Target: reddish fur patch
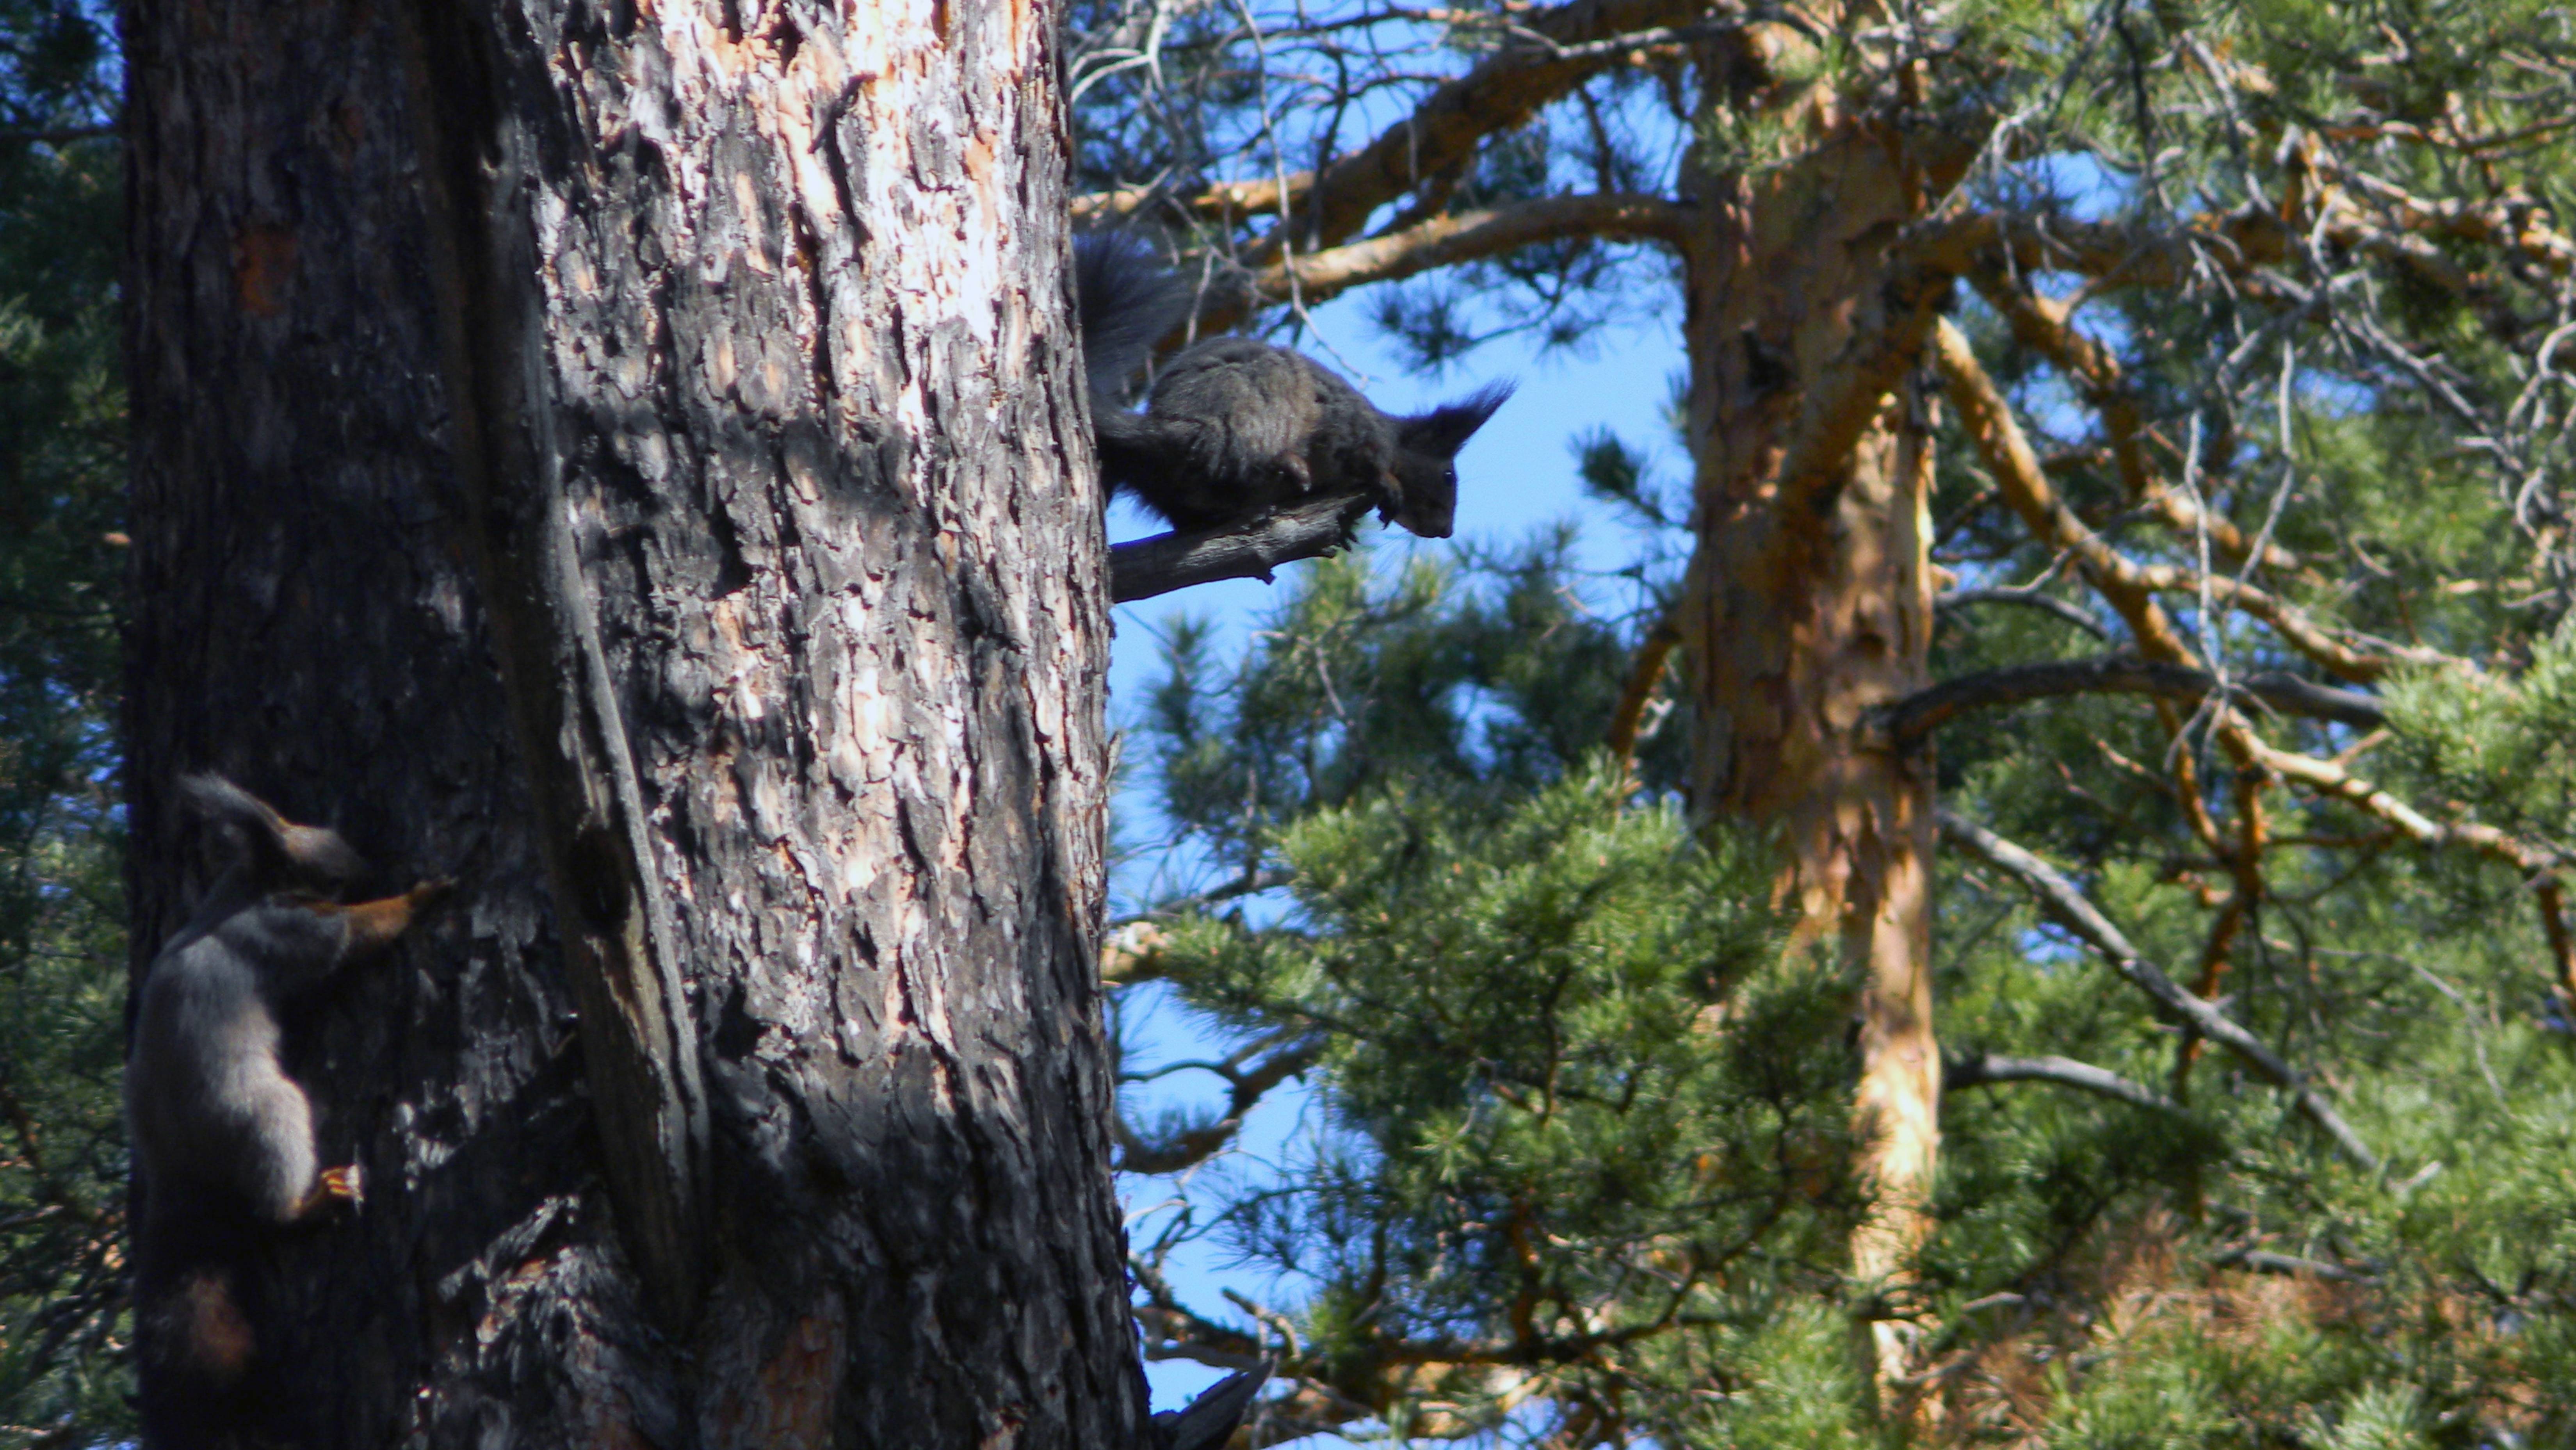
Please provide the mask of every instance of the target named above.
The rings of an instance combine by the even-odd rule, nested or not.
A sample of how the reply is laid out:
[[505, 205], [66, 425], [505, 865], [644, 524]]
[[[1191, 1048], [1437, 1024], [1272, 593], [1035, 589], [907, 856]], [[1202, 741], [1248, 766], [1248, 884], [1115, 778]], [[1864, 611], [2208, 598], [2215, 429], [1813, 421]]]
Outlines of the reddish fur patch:
[[282, 308], [285, 292], [294, 267], [297, 245], [294, 233], [280, 227], [252, 227], [238, 238], [234, 254], [237, 291], [242, 307], [253, 316], [272, 317]]
[[190, 1367], [215, 1383], [227, 1384], [240, 1378], [257, 1351], [251, 1327], [233, 1300], [228, 1276], [217, 1273], [200, 1273], [190, 1277], [181, 1292], [185, 1307], [186, 1353]]

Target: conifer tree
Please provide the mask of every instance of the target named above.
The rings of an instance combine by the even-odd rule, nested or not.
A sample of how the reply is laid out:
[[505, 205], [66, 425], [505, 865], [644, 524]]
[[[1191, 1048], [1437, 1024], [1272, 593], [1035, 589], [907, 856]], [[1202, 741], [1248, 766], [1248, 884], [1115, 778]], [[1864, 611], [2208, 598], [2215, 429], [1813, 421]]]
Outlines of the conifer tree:
[[[1851, 1008], [1796, 1048], [1846, 1065], [1850, 1257], [1781, 1323], [1859, 1323], [1872, 1345], [1834, 1394], [1763, 1395], [1833, 1356], [1759, 1352], [1659, 1383], [1713, 1418], [1686, 1420], [1635, 1366], [1566, 1349], [1638, 1301], [1484, 1293], [1475, 1336], [1397, 1316], [1359, 1328], [1332, 1292], [1294, 1288], [1237, 1334], [1337, 1334], [1298, 1404], [1317, 1421], [1443, 1408], [1449, 1426], [1541, 1426], [1567, 1443], [1759, 1439], [1774, 1402], [1930, 1435], [2203, 1441], [2566, 1434], [2556, 1187], [2570, 995], [2556, 650], [2567, 614], [2570, 247], [2563, 214], [2575, 38], [2548, 5], [1629, 6], [1578, 3], [1441, 10], [1141, 6], [1101, 11], [1082, 67], [1096, 186], [1077, 211], [1158, 228], [1209, 285], [1202, 325], [1392, 282], [1379, 316], [1435, 363], [1499, 326], [1574, 335], [1642, 287], [1678, 286], [1688, 360], [1689, 565], [1627, 619], [1594, 739], [1621, 757], [1658, 700], [1690, 744], [1675, 790], [1717, 853], [1747, 824], [1769, 834], [1793, 944]], [[1184, 657], [1174, 679], [1233, 706], [1154, 712], [1172, 818], [1225, 848], [1237, 888], [1286, 882], [1293, 914], [1228, 930], [1296, 945], [1220, 948], [1201, 925], [1126, 939], [1190, 999], [1245, 1028], [1241, 963], [1301, 951], [1357, 960], [1326, 823], [1387, 791], [1444, 841], [1416, 782], [1462, 760], [1470, 801], [1509, 794], [1500, 758], [1361, 730], [1373, 714], [1483, 722], [1495, 705], [1470, 676], [1328, 669], [1363, 617], [1290, 614], [1240, 673]], [[1317, 704], [1305, 753], [1210, 737], [1304, 671]], [[1222, 1318], [1172, 1301], [1164, 1353], [1199, 1353]], [[1355, 740], [1379, 786], [1303, 797]], [[1634, 451], [1594, 439], [1588, 464], [1617, 493]], [[1390, 661], [1453, 658], [1390, 617]], [[1437, 1222], [1437, 1203], [1380, 1195], [1384, 1223]], [[1440, 983], [1508, 969], [1444, 958], [1411, 966]], [[1307, 1046], [1326, 1102], [1344, 1101], [1331, 1046]], [[1167, 1136], [1205, 1154], [1225, 1140], [1222, 1118]], [[1571, 671], [1538, 698], [1592, 699]]]
[[123, 436], [116, 287], [121, 178], [113, 135], [115, 46], [98, 13], [58, 0], [13, 0], [0, 7], [0, 1146], [0, 1433], [15, 1443], [53, 1433], [103, 1441], [125, 1427], [123, 1197], [125, 1169], [116, 1080], [121, 1054], [124, 945], [115, 739]]

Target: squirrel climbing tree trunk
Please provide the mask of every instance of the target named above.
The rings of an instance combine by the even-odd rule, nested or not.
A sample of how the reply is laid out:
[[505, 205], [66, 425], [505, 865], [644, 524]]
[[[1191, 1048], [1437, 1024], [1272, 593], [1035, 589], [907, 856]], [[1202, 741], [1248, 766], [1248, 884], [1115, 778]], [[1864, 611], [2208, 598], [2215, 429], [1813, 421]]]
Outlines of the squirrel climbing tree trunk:
[[390, 959], [355, 971], [290, 1030], [291, 1067], [319, 1103], [324, 1156], [366, 1167], [365, 1214], [276, 1244], [279, 1383], [256, 1438], [298, 1445], [1141, 1445], [1145, 1407], [1108, 1172], [1109, 1081], [1092, 973], [1103, 867], [1105, 573], [1061, 272], [1067, 253], [1052, 8], [408, 1], [375, 7], [137, 0], [127, 14], [133, 192], [129, 358], [136, 420], [129, 734], [137, 965], [178, 922], [197, 883], [169, 785], [182, 769], [221, 768], [295, 817], [334, 824], [386, 872], [452, 874], [458, 897]]

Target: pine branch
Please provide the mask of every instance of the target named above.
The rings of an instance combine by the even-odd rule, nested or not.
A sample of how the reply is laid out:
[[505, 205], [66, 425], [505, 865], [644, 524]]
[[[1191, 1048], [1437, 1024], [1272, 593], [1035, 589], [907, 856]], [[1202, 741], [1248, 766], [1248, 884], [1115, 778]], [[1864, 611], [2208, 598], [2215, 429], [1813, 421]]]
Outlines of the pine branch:
[[1936, 352], [1950, 399], [2007, 501], [2040, 543], [2075, 555], [2091, 582], [2121, 615], [2149, 658], [2196, 667], [2202, 663], [2183, 641], [2154, 595], [2167, 592], [2208, 593], [2212, 603], [2237, 607], [2270, 625], [2283, 641], [2335, 676], [2358, 684], [2379, 679], [2397, 664], [2435, 664], [2473, 670], [2467, 663], [2428, 649], [2390, 645], [2368, 652], [2356, 649], [2297, 607], [2264, 590], [2222, 575], [2204, 579], [2198, 571], [2167, 565], [2141, 565], [2123, 555], [2082, 520], [2057, 495], [2006, 400], [1979, 363], [1965, 335], [1944, 318], [1935, 327]]
[[[1406, 278], [1430, 270], [1509, 253], [1534, 244], [1576, 237], [1653, 241], [1679, 246], [1690, 222], [1687, 207], [1654, 195], [1612, 193], [1549, 197], [1489, 210], [1430, 218], [1406, 229], [1327, 250], [1297, 255], [1293, 261], [1299, 297], [1311, 305], [1358, 286]], [[1288, 261], [1255, 274], [1261, 295], [1276, 297], [1288, 294]]]
[[[1592, 44], [1633, 33], [1690, 24], [1712, 8], [1705, 0], [1575, 0], [1521, 19], [1516, 29], [1559, 52], [1530, 46], [1500, 52], [1434, 90], [1414, 110], [1383, 130], [1369, 145], [1324, 169], [1308, 205], [1297, 209], [1297, 240], [1330, 247], [1358, 234], [1373, 213], [1470, 154], [1488, 136], [1520, 127], [1543, 107], [1603, 69], [1624, 61], [1625, 48], [1597, 49]], [[1253, 253], [1256, 263], [1274, 263], [1289, 233], [1283, 228]]]
[[1623, 769], [1631, 769], [1644, 714], [1669, 660], [1682, 638], [1678, 609], [1660, 619], [1639, 646], [1617, 704], [1607, 736], [1608, 747]]
[[1998, 869], [2016, 878], [2037, 898], [2044, 910], [2099, 953], [2117, 972], [2147, 994], [2164, 1015], [2194, 1028], [2209, 1040], [2229, 1049], [2263, 1076], [2291, 1093], [2295, 1104], [2357, 1164], [2375, 1176], [2380, 1170], [2379, 1160], [2327, 1102], [2277, 1053], [2213, 1004], [2183, 990], [2143, 955], [2073, 884], [2042, 859], [1944, 807], [1935, 813], [1943, 833]]
[[2054, 615], [2106, 643], [2110, 635], [2093, 616], [2077, 605], [2031, 588], [1974, 588], [1949, 591], [1935, 597], [1933, 604], [1936, 613], [1949, 612], [1973, 605], [2000, 604], [2033, 609]]
[[[2189, 536], [2204, 528], [2217, 548], [2242, 561], [2253, 545], [2233, 521], [2203, 509], [2186, 496], [2158, 483], [2144, 453], [2145, 429], [2137, 397], [2113, 351], [2074, 327], [2069, 305], [2041, 295], [1989, 264], [1969, 273], [1976, 290], [2005, 318], [2017, 341], [2039, 353], [2067, 375], [2099, 415], [2116, 470], [2130, 498], [2156, 512], [2171, 529]], [[2314, 574], [2301, 559], [2278, 543], [2265, 543], [2262, 564], [2306, 577]]]
[[[1235, 1138], [1249, 1113], [1269, 1090], [1314, 1065], [1322, 1057], [1323, 1039], [1312, 1036], [1279, 1044], [1275, 1038], [1257, 1042], [1219, 1062], [1193, 1061], [1170, 1064], [1145, 1077], [1185, 1070], [1204, 1070], [1226, 1079], [1230, 1092], [1228, 1106], [1219, 1117], [1173, 1133], [1154, 1143], [1144, 1142], [1120, 1116], [1114, 1126], [1120, 1152], [1117, 1171], [1150, 1174], [1173, 1174], [1206, 1161]], [[1277, 1048], [1258, 1062], [1250, 1061], [1264, 1046]]]
[[[1970, 710], [1999, 708], [2045, 698], [2102, 694], [2140, 695], [2196, 704], [2219, 686], [2216, 677], [2205, 671], [2126, 655], [2083, 660], [2043, 662], [1983, 671], [1947, 680], [1882, 707], [1878, 718], [1893, 740], [1909, 744]], [[2285, 714], [2330, 720], [2370, 730], [2386, 723], [2381, 704], [2376, 698], [2274, 671], [2230, 681], [2232, 688]]]
[[2011, 1057], [1982, 1053], [1944, 1060], [1943, 1092], [1982, 1085], [2018, 1081], [2045, 1081], [2157, 1111], [2180, 1113], [2187, 1111], [2172, 1098], [2106, 1069], [2054, 1054], [2035, 1057]]
[[1238, 578], [1270, 580], [1280, 564], [1327, 555], [1351, 543], [1358, 520], [1376, 504], [1364, 493], [1321, 498], [1247, 522], [1188, 532], [1173, 532], [1115, 545], [1110, 549], [1112, 602], [1132, 602], [1200, 584]]

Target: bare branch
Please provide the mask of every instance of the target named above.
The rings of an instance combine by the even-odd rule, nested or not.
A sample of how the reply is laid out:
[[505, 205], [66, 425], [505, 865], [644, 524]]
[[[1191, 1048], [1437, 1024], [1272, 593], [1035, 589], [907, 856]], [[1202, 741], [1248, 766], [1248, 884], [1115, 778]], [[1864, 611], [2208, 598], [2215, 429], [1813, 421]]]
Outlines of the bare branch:
[[1146, 1302], [1136, 1307], [1133, 1314], [1146, 1338], [1146, 1358], [1156, 1360], [1183, 1358], [1236, 1372], [1264, 1363], [1263, 1347], [1253, 1336], [1198, 1314], [1184, 1306], [1153, 1263], [1131, 1253], [1128, 1266], [1138, 1288], [1144, 1291]]
[[2146, 654], [2161, 660], [2195, 667], [2200, 663], [2182, 640], [2148, 586], [2136, 577], [2136, 567], [2103, 540], [2059, 499], [2004, 397], [1985, 373], [1965, 335], [1944, 318], [1935, 329], [1936, 350], [1948, 394], [1987, 469], [2026, 528], [2043, 544], [2075, 554], [2095, 588], [2117, 610]]
[[1117, 604], [1148, 598], [1200, 584], [1238, 578], [1273, 579], [1272, 571], [1281, 564], [1330, 554], [1350, 543], [1357, 521], [1376, 504], [1368, 495], [1352, 494], [1314, 500], [1252, 521], [1205, 530], [1167, 533], [1111, 547], [1111, 597]]
[[1249, 1068], [1234, 1059], [1219, 1063], [1193, 1063], [1188, 1066], [1216, 1073], [1229, 1081], [1229, 1102], [1221, 1117], [1175, 1132], [1158, 1143], [1146, 1143], [1136, 1136], [1121, 1117], [1114, 1126], [1121, 1151], [1117, 1169], [1129, 1173], [1171, 1174], [1199, 1164], [1220, 1150], [1237, 1135], [1247, 1115], [1268, 1091], [1315, 1064], [1322, 1055], [1323, 1039], [1314, 1036], [1289, 1042]]
[[[1178, 194], [1155, 186], [1128, 187], [1074, 197], [1069, 207], [1076, 224], [1087, 227], [1122, 220], [1156, 204], [1171, 205], [1197, 220], [1220, 221], [1276, 211], [1281, 207], [1279, 183], [1273, 178], [1250, 181], [1212, 181]], [[1287, 196], [1291, 206], [1301, 204], [1314, 179], [1311, 170], [1289, 173]]]
[[[2196, 704], [2218, 686], [2216, 678], [2204, 670], [2127, 656], [2111, 656], [2086, 660], [2045, 662], [2005, 667], [1946, 680], [1881, 708], [1880, 719], [1892, 738], [1902, 743], [1914, 741], [1967, 711], [2008, 706], [2039, 699], [2092, 694], [2140, 695]], [[2330, 720], [2367, 729], [2386, 723], [2380, 701], [2371, 696], [2279, 673], [2263, 673], [2230, 682], [2238, 690], [2286, 714]]]
[[2376, 680], [2398, 663], [2466, 665], [2432, 650], [2388, 644], [2365, 652], [2344, 640], [2296, 606], [2267, 591], [2224, 577], [2204, 578], [2198, 571], [2169, 565], [2143, 565], [2128, 559], [2084, 522], [2056, 494], [2005, 399], [1979, 364], [1965, 335], [1943, 318], [1935, 329], [1936, 350], [1949, 395], [1986, 466], [2027, 528], [2044, 544], [2074, 553], [2091, 581], [2121, 615], [2149, 657], [2194, 667], [2200, 664], [2152, 596], [2160, 592], [2208, 592], [2210, 598], [2241, 609], [2270, 625], [2282, 640], [2332, 674], [2355, 683]]
[[2372, 1282], [2376, 1275], [2327, 1261], [2251, 1248], [2233, 1248], [2212, 1255], [2209, 1262], [2219, 1267], [2241, 1267], [2250, 1271], [2298, 1276], [2302, 1275], [2347, 1282]]
[[[1706, 0], [1577, 0], [1521, 19], [1517, 29], [1560, 52], [1565, 59], [1538, 48], [1517, 48], [1495, 55], [1433, 91], [1413, 112], [1382, 132], [1371, 144], [1324, 169], [1309, 207], [1300, 208], [1301, 233], [1311, 217], [1311, 241], [1329, 247], [1358, 234], [1373, 212], [1469, 155], [1486, 136], [1520, 126], [1544, 106], [1599, 71], [1624, 60], [1625, 49], [1598, 50], [1591, 44], [1623, 35], [1689, 24], [1713, 9], [1733, 14], [1733, 6], [1713, 6]], [[1259, 262], [1276, 261], [1284, 232], [1255, 252]]]
[[[2100, 416], [2117, 472], [2130, 497], [2155, 510], [2169, 526], [2187, 534], [2204, 527], [2215, 544], [2242, 560], [2253, 545], [2231, 520], [2202, 509], [2186, 496], [2158, 484], [2144, 454], [2145, 430], [2137, 399], [2115, 354], [2074, 327], [2068, 304], [2042, 296], [1990, 265], [1977, 268], [1970, 277], [1979, 292], [2006, 320], [2018, 341], [2045, 356], [2077, 385]], [[2281, 545], [2266, 543], [2262, 562], [2269, 567], [2304, 573], [2305, 563]]]
[[2093, 616], [2078, 605], [2034, 589], [2014, 588], [1974, 588], [1947, 592], [1935, 597], [1933, 604], [1936, 612], [1948, 612], [1975, 605], [2002, 604], [2034, 609], [2054, 615], [2100, 640], [2108, 641], [2109, 633]]
[[2466, 848], [2527, 872], [2551, 872], [2564, 863], [2555, 851], [2520, 840], [2495, 827], [2475, 822], [2439, 822], [2372, 782], [2356, 776], [2339, 763], [2280, 749], [2257, 741], [2252, 761], [2264, 768], [2346, 802], [2393, 825], [2411, 839], [2427, 846]]
[[2197, 1029], [2203, 1036], [2231, 1051], [2262, 1075], [2292, 1094], [2295, 1104], [2357, 1164], [2374, 1176], [2381, 1169], [2379, 1160], [2327, 1102], [2277, 1053], [2213, 1004], [2183, 990], [2139, 951], [2073, 884], [2042, 859], [1944, 807], [1935, 813], [1943, 833], [1992, 865], [2016, 878], [2038, 899], [2044, 910], [2096, 950], [2116, 971], [2147, 994], [2164, 1015]]
[[2179, 1113], [2187, 1111], [2173, 1099], [2106, 1069], [2054, 1054], [2035, 1057], [2011, 1057], [1982, 1053], [1944, 1061], [1943, 1092], [1981, 1085], [2017, 1081], [2045, 1081], [2156, 1111]]
[[[1434, 217], [1402, 231], [1293, 258], [1299, 293], [1310, 306], [1356, 286], [1411, 277], [1424, 271], [1511, 252], [1534, 244], [1576, 237], [1655, 241], [1679, 246], [1689, 223], [1685, 205], [1641, 193], [1550, 197], [1486, 211]], [[1282, 262], [1256, 275], [1263, 296], [1285, 296], [1288, 265]]]

